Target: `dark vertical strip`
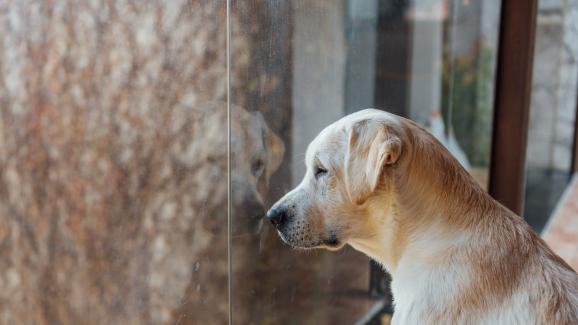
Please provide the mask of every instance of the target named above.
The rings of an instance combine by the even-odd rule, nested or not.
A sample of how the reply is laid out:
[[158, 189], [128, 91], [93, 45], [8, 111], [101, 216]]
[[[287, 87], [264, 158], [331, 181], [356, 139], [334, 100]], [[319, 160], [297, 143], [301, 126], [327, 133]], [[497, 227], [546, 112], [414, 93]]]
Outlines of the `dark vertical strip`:
[[521, 214], [523, 208], [526, 147], [532, 77], [537, 1], [533, 0], [522, 1], [510, 0], [503, 0], [502, 6], [496, 82], [495, 102], [489, 192], [497, 200], [516, 213]]
[[374, 107], [385, 110], [403, 116], [408, 116], [409, 103], [410, 77], [413, 25], [411, 20], [406, 19], [406, 13], [409, 5], [409, 1], [380, 1], [378, 11], [377, 34], [375, 72]]
[[378, 298], [383, 296], [382, 284], [384, 280], [384, 272], [380, 268], [376, 261], [370, 260], [369, 286], [369, 293], [371, 297]]
[[391, 276], [383, 271], [382, 267], [375, 261], [371, 260], [370, 263], [371, 267], [370, 272], [370, 296], [374, 298], [385, 298], [387, 302], [386, 306], [390, 306], [392, 301], [391, 289], [390, 288]]

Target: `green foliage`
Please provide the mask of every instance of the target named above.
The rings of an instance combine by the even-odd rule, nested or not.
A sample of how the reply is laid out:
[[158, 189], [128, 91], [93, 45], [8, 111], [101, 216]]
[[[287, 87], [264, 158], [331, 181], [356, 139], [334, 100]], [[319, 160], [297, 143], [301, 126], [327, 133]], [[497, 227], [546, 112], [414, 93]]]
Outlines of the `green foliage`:
[[[467, 53], [453, 58], [449, 55], [449, 43], [444, 50], [443, 79], [442, 113], [447, 126], [450, 118], [457, 140], [469, 159], [472, 166], [488, 166], [490, 156], [493, 113], [493, 95], [495, 54], [493, 50], [482, 40]], [[450, 91], [452, 70], [451, 60], [453, 59], [453, 92], [450, 99]], [[449, 114], [450, 100], [453, 105], [451, 114]]]

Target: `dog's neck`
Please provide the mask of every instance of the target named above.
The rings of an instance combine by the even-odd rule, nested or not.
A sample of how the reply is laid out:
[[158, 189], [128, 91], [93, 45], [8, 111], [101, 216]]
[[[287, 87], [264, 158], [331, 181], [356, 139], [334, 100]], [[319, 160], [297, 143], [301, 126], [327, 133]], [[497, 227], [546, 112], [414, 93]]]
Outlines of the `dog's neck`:
[[449, 225], [445, 222], [452, 216], [444, 215], [444, 211], [438, 211], [434, 208], [419, 212], [413, 207], [407, 209], [401, 205], [398, 200], [383, 208], [377, 208], [371, 213], [375, 213], [374, 220], [379, 220], [378, 224], [373, 225], [372, 237], [351, 239], [348, 243], [356, 249], [364, 253], [378, 262], [395, 278], [398, 271], [403, 272], [404, 263], [408, 262], [414, 266], [421, 263], [433, 263], [437, 257], [442, 255], [463, 241], [465, 228], [460, 230], [457, 226]]
[[[413, 313], [423, 312], [421, 308], [437, 308], [423, 303], [425, 302], [440, 303], [446, 298], [449, 302], [459, 291], [459, 286], [464, 284], [460, 277], [467, 273], [461, 269], [467, 265], [460, 254], [451, 254], [450, 251], [457, 251], [466, 246], [470, 234], [471, 224], [476, 220], [469, 220], [468, 211], [461, 211], [436, 200], [436, 195], [427, 197], [428, 191], [435, 191], [435, 188], [424, 189], [426, 182], [420, 184], [407, 184], [397, 188], [394, 197], [387, 202], [377, 203], [368, 210], [370, 220], [379, 220], [371, 237], [351, 240], [348, 244], [379, 262], [391, 275], [393, 280], [391, 286], [396, 307], [398, 323], [416, 323], [410, 318]], [[471, 200], [466, 196], [455, 196], [453, 202], [460, 206], [468, 206], [463, 202], [455, 202]], [[475, 198], [484, 202], [485, 197]], [[445, 197], [447, 193], [437, 193]], [[446, 281], [450, 278], [456, 281]]]
[[[392, 275], [392, 290], [396, 305], [396, 314], [400, 323], [415, 323], [410, 317], [460, 300], [461, 288], [471, 286], [468, 269], [471, 265], [470, 257], [485, 258], [477, 251], [485, 245], [471, 246], [472, 242], [479, 243], [492, 237], [478, 231], [494, 223], [496, 218], [510, 218], [513, 214], [494, 201], [438, 142], [431, 139], [422, 139], [421, 143], [414, 143], [414, 149], [399, 166], [384, 178], [383, 190], [370, 199], [365, 211], [368, 220], [372, 220], [371, 231], [366, 231], [370, 236], [350, 240], [349, 244], [382, 264]], [[484, 297], [493, 293], [480, 290]]]
[[382, 264], [394, 277], [401, 261], [409, 258], [426, 262], [439, 252], [443, 252], [460, 241], [464, 233], [479, 221], [479, 215], [469, 214], [468, 207], [476, 206], [477, 212], [496, 207], [491, 198], [476, 184], [474, 179], [468, 174], [440, 143], [429, 136], [411, 139], [412, 149], [399, 164], [397, 170], [384, 178], [390, 182], [385, 188], [390, 190], [386, 193], [379, 193], [368, 202], [366, 210], [370, 220], [374, 220], [370, 237], [351, 240], [350, 244], [355, 248], [365, 253]]

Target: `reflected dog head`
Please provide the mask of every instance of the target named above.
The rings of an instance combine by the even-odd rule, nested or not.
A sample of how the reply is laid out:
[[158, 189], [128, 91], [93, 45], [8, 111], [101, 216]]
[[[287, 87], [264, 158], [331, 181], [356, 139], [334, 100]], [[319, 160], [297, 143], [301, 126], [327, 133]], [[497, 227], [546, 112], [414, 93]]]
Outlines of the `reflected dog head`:
[[397, 117], [383, 111], [368, 109], [347, 116], [324, 129], [310, 144], [306, 153], [306, 173], [300, 185], [280, 199], [267, 213], [267, 217], [275, 226], [283, 241], [296, 248], [318, 248], [339, 249], [350, 240], [373, 234], [379, 221], [375, 219], [367, 212], [371, 206], [377, 204], [383, 205], [393, 201], [393, 184], [395, 172], [404, 147], [403, 140], [403, 130]]
[[231, 119], [231, 131], [232, 165], [231, 177], [233, 212], [233, 233], [238, 235], [258, 232], [265, 214], [264, 197], [268, 190], [269, 181], [272, 175], [279, 167], [283, 159], [284, 151], [284, 145], [281, 139], [271, 131], [260, 112], [248, 112], [238, 107], [233, 107]]

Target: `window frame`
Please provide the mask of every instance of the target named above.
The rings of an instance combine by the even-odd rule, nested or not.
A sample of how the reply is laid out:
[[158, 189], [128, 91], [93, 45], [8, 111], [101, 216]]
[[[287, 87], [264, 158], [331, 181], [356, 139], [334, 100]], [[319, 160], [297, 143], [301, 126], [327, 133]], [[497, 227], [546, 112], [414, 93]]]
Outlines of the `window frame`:
[[498, 201], [517, 214], [523, 214], [526, 153], [532, 79], [535, 33], [537, 14], [537, 0], [520, 1], [502, 0], [502, 6], [496, 76], [492, 146], [489, 183], [489, 193]]

